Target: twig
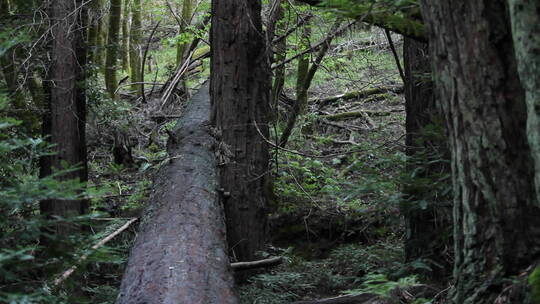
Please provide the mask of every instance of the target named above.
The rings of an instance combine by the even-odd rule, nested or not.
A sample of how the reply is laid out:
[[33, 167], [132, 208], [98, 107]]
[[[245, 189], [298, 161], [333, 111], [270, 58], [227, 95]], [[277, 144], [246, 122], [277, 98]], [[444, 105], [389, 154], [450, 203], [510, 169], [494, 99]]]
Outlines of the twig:
[[151, 41], [161, 21], [158, 21], [154, 27], [147, 41], [147, 42], [143, 56], [142, 60], [141, 71], [141, 78], [142, 82], [141, 87], [142, 103], [144, 104], [146, 103], [146, 99], [144, 89], [144, 77], [145, 67], [147, 55]]
[[405, 77], [398, 55], [391, 37], [390, 31], [387, 29], [384, 30], [388, 41], [398, 69], [400, 75], [402, 79], [403, 83], [405, 83]]
[[254, 125], [258, 133], [264, 141], [273, 147], [279, 150], [306, 157], [315, 158], [329, 158], [338, 156], [343, 155], [370, 151], [377, 150], [391, 143], [395, 143], [402, 139], [406, 134], [401, 135], [396, 139], [392, 141], [385, 142], [373, 148], [352, 150], [344, 152], [328, 154], [326, 155], [319, 155], [307, 154], [297, 151], [281, 147], [272, 142], [263, 135], [256, 121], [254, 121]]
[[[77, 262], [79, 264], [88, 258], [91, 253], [111, 240], [119, 234], [125, 230], [133, 223], [139, 219], [137, 218], [131, 218], [128, 222], [111, 234], [103, 239], [93, 246], [91, 248], [91, 252], [85, 254], [81, 256]], [[78, 267], [78, 265], [74, 265], [57, 278], [53, 281], [53, 287], [57, 287], [73, 273]]]
[[356, 23], [357, 23], [358, 20], [354, 20], [354, 21], [342, 26], [322, 40], [317, 43], [308, 49], [297, 54], [285, 60], [278, 64], [274, 65], [270, 68], [275, 69], [276, 69], [292, 61], [297, 58], [313, 51], [324, 45], [325, 45], [335, 37]]

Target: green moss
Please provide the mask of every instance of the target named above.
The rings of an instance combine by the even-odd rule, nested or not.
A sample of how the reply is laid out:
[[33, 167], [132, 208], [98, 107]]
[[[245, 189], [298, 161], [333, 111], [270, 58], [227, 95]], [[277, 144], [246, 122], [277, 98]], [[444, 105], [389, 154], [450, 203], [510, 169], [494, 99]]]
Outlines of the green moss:
[[531, 295], [530, 293], [531, 299], [531, 303], [534, 304], [540, 304], [540, 265], [535, 268], [535, 270], [529, 275], [528, 282], [529, 283], [531, 290]]

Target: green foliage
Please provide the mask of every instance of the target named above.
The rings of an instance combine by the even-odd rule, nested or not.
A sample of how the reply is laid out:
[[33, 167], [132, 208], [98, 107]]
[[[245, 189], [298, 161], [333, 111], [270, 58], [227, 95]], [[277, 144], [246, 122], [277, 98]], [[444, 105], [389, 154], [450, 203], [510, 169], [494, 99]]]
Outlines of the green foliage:
[[540, 304], [540, 266], [537, 266], [534, 270], [529, 276], [528, 281], [530, 288], [530, 295], [532, 303], [533, 304]]
[[396, 281], [389, 280], [386, 275], [375, 273], [370, 273], [365, 276], [360, 288], [356, 289], [348, 290], [343, 293], [347, 294], [351, 294], [372, 293], [378, 294], [382, 296], [388, 296], [393, 289], [399, 288], [418, 284], [417, 278], [413, 276], [401, 278]]
[[[39, 201], [49, 199], [60, 199], [71, 200], [81, 198], [82, 185], [74, 181], [57, 181], [55, 177], [71, 169], [66, 169], [44, 178], [39, 178], [36, 168], [36, 164], [40, 156], [50, 154], [51, 147], [41, 139], [30, 138], [18, 133], [16, 126], [18, 122], [5, 116], [2, 111], [6, 108], [7, 99], [0, 95], [0, 249], [0, 302], [13, 303], [33, 303], [51, 301], [51, 303], [60, 303], [44, 289], [40, 288], [40, 281], [36, 281], [44, 267], [63, 263], [60, 256], [54, 259], [48, 259], [42, 255], [42, 248], [39, 243], [41, 238], [55, 238], [43, 232], [45, 228], [55, 224], [59, 221], [80, 222], [85, 218], [59, 219], [45, 219], [39, 213]], [[77, 237], [64, 240], [54, 240], [70, 245]]]

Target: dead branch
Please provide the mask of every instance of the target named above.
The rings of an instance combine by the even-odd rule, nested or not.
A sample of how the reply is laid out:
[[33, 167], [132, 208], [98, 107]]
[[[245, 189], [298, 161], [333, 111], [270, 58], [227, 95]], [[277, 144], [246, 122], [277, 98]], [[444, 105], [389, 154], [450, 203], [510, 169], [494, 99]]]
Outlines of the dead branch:
[[371, 116], [387, 116], [392, 114], [390, 113], [401, 112], [405, 110], [399, 109], [394, 109], [386, 111], [363, 110], [347, 112], [333, 114], [323, 115], [318, 116], [327, 119], [333, 121], [346, 119], [351, 118], [365, 117], [366, 115]]
[[292, 61], [297, 58], [306, 54], [314, 51], [320, 47], [324, 45], [327, 45], [333, 38], [342, 33], [357, 22], [357, 20], [355, 20], [351, 22], [344, 25], [340, 27], [334, 32], [330, 34], [326, 37], [308, 49], [305, 50], [287, 59], [280, 63], [273, 65], [272, 64], [272, 69], [276, 69]]
[[310, 100], [309, 103], [315, 103], [319, 104], [319, 109], [330, 104], [331, 103], [340, 100], [345, 100], [365, 98], [371, 95], [378, 94], [390, 92], [399, 93], [403, 92], [403, 86], [397, 86], [399, 87], [391, 86], [386, 86], [384, 87], [380, 87], [370, 88], [358, 91], [353, 91], [333, 96], [321, 98], [315, 98]]
[[[77, 264], [79, 264], [86, 260], [90, 255], [92, 253], [99, 248], [111, 240], [119, 234], [128, 228], [133, 223], [139, 219], [137, 218], [131, 218], [128, 222], [106, 237], [93, 246], [91, 248], [90, 252], [83, 255], [78, 259]], [[78, 265], [74, 265], [63, 273], [59, 277], [55, 279], [53, 283], [53, 287], [57, 287], [73, 273], [78, 267]]]
[[336, 297], [323, 299], [319, 300], [314, 300], [300, 301], [294, 302], [291, 304], [352, 304], [371, 303], [372, 300], [380, 298], [380, 296], [376, 294], [370, 293], [363, 293], [365, 294], [340, 296]]
[[262, 260], [247, 262], [243, 262], [231, 263], [231, 268], [236, 271], [252, 269], [257, 268], [268, 267], [275, 266], [281, 264], [283, 260], [282, 257], [275, 257], [271, 258]]

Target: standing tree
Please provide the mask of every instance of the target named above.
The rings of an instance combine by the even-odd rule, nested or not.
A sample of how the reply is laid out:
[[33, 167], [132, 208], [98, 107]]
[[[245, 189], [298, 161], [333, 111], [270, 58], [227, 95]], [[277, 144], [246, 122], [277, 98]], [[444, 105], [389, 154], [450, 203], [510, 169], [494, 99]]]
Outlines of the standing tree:
[[227, 234], [229, 247], [237, 260], [250, 260], [254, 258], [254, 253], [262, 247], [266, 239], [267, 223], [267, 193], [269, 162], [269, 147], [263, 136], [267, 138], [269, 134], [267, 121], [269, 110], [270, 76], [265, 43], [265, 36], [262, 30], [260, 1], [242, 0], [212, 1], [211, 56], [211, 94], [213, 111], [212, 116], [213, 124], [221, 135], [223, 160], [220, 169], [220, 179], [227, 220]]
[[129, 44], [130, 48], [130, 58], [131, 82], [135, 84], [131, 88], [142, 95], [144, 92], [139, 92], [142, 88], [140, 83], [142, 80], [142, 76], [143, 70], [141, 66], [142, 46], [142, 9], [141, 0], [134, 0], [131, 7], [132, 11], [132, 21], [130, 35], [130, 40]]
[[451, 242], [451, 212], [449, 195], [442, 195], [450, 185], [447, 177], [450, 173], [450, 169], [447, 163], [448, 155], [441, 117], [433, 91], [428, 44], [405, 37], [403, 48], [405, 79], [406, 123], [406, 152], [408, 157], [407, 170], [407, 184], [404, 189], [406, 199], [401, 206], [401, 211], [404, 215], [406, 231], [405, 240], [405, 250], [406, 260], [410, 262], [419, 259], [428, 264], [431, 269], [427, 275], [434, 279], [445, 280], [450, 273], [451, 265], [448, 260], [447, 256]]
[[[87, 181], [87, 162], [85, 136], [85, 128], [86, 106], [84, 89], [84, 70], [86, 62], [86, 48], [84, 44], [86, 10], [83, 4], [84, 0], [51, 0], [50, 9], [51, 20], [55, 21], [50, 28], [52, 40], [51, 59], [47, 82], [47, 104], [48, 108], [44, 117], [43, 132], [51, 144], [55, 145], [55, 155], [44, 157], [41, 161], [41, 176], [47, 176], [63, 169], [67, 166], [78, 168], [57, 176], [61, 180], [68, 180], [73, 179], [83, 182]], [[47, 200], [40, 203], [41, 213], [50, 216], [69, 217], [85, 213], [88, 207], [86, 200], [69, 201], [65, 200]], [[68, 235], [73, 227], [66, 224], [59, 224], [54, 231], [59, 235]]]
[[537, 224], [540, 213], [533, 185], [534, 165], [526, 132], [527, 113], [524, 90], [519, 80], [506, 3], [502, 0], [468, 1], [464, 0], [436, 1], [421, 0], [422, 11], [430, 32], [430, 45], [437, 89], [446, 120], [452, 156], [452, 167], [455, 198], [454, 202], [455, 286], [451, 297], [454, 304], [483, 303], [495, 303], [498, 297], [500, 303], [525, 303], [523, 293], [517, 288], [506, 288], [513, 283], [509, 278], [521, 274], [540, 254], [540, 228]]
[[110, 0], [109, 26], [108, 31], [106, 60], [105, 65], [105, 79], [106, 89], [110, 96], [110, 97], [114, 97], [117, 86], [117, 79], [116, 74], [118, 65], [117, 62], [120, 47], [119, 35], [120, 31], [122, 8], [122, 0]]
[[540, 200], [540, 1], [516, 0], [508, 0], [510, 11], [510, 16], [512, 27], [512, 31], [520, 79], [525, 89], [528, 116], [527, 119], [527, 133], [532, 152], [533, 157], [535, 161], [535, 183], [537, 196], [537, 200]]

